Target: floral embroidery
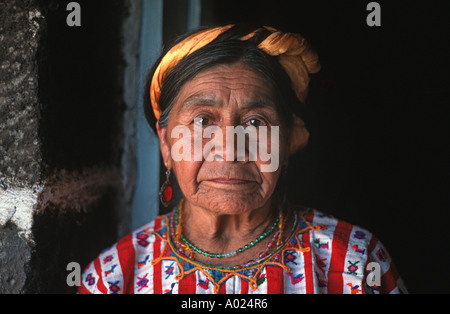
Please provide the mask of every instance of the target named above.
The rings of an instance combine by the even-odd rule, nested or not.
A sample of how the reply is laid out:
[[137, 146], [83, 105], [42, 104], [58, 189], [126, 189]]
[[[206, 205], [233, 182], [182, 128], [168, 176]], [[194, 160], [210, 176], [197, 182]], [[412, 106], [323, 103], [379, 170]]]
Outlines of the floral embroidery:
[[[200, 271], [206, 276], [206, 280], [201, 281], [199, 284], [204, 290], [208, 287], [209, 283], [213, 283], [214, 293], [218, 293], [221, 285], [234, 276], [240, 277], [249, 283], [250, 288], [254, 291], [265, 281], [265, 275], [262, 273], [266, 266], [277, 266], [286, 271], [291, 270], [287, 263], [292, 263], [296, 265], [297, 252], [310, 252], [309, 244], [305, 248], [300, 240], [300, 236], [307, 231], [312, 230], [318, 230], [318, 228], [310, 224], [304, 217], [310, 210], [306, 210], [305, 212], [301, 213], [293, 227], [291, 234], [282, 247], [263, 260], [254, 264], [234, 269], [223, 267], [222, 268], [205, 265], [191, 260], [177, 252], [172, 241], [171, 237], [166, 237], [169, 232], [169, 222], [173, 213], [167, 215], [162, 225], [158, 230], [154, 230], [153, 234], [161, 239], [164, 243], [164, 247], [160, 256], [152, 261], [152, 265], [155, 265], [163, 260], [173, 260], [178, 266], [179, 272], [175, 279], [180, 280], [196, 271]], [[291, 276], [291, 281], [297, 283], [301, 281], [303, 277], [299, 275]]]
[[[288, 237], [271, 253], [240, 267], [215, 267], [204, 265], [186, 257], [182, 250], [178, 251], [172, 239], [174, 225], [171, 214], [161, 216], [128, 235], [112, 246], [102, 251], [100, 255], [87, 266], [79, 289], [79, 293], [166, 293], [253, 293], [325, 293], [407, 293], [406, 288], [394, 267], [391, 258], [380, 241], [369, 231], [313, 210], [308, 209], [303, 211], [295, 210], [295, 221]], [[369, 261], [375, 261], [381, 265], [381, 282], [379, 286], [369, 287], [365, 281], [367, 274], [362, 270]]]
[[347, 283], [346, 285], [350, 287], [351, 291], [351, 294], [356, 294], [361, 292], [360, 286], [358, 285], [354, 285], [354, 287], [352, 283]]
[[348, 263], [351, 264], [347, 267], [348, 273], [349, 274], [351, 274], [356, 275], [356, 271], [360, 268], [356, 265], [360, 262], [358, 261], [353, 262], [349, 260]]
[[148, 287], [149, 280], [147, 278], [148, 273], [147, 273], [142, 277], [137, 277], [138, 281], [137, 280], [138, 292], [139, 292], [143, 289]]
[[388, 257], [386, 252], [381, 248], [379, 248], [376, 253], [377, 258], [381, 261], [384, 262]]

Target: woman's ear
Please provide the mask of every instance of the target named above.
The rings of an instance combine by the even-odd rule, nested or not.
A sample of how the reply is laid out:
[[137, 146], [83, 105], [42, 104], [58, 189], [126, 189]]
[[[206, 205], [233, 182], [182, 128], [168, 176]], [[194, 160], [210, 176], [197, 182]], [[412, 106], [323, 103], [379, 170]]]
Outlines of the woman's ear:
[[307, 146], [310, 135], [310, 134], [306, 128], [304, 123], [303, 120], [294, 114], [293, 117], [294, 121], [291, 134], [290, 143], [290, 153], [289, 151], [290, 156], [294, 155], [295, 153], [304, 148]]
[[160, 147], [162, 158], [167, 169], [171, 169], [173, 168], [171, 154], [171, 148], [168, 141], [167, 132], [167, 127], [160, 127], [158, 122], [156, 122], [156, 128], [160, 143]]

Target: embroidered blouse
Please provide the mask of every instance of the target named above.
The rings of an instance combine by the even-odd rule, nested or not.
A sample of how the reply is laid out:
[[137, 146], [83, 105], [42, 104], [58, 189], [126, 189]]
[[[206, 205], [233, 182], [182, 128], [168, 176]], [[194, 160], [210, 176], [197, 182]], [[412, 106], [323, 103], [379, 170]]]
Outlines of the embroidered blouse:
[[131, 233], [112, 246], [106, 249], [86, 267], [78, 293], [129, 294], [207, 294], [211, 293], [230, 294], [328, 294], [406, 293], [407, 291], [388, 253], [382, 244], [373, 234], [366, 230], [315, 210], [306, 209], [296, 211], [297, 220], [289, 236], [282, 246], [265, 258], [248, 265], [236, 268], [208, 266], [194, 261], [179, 253], [175, 247], [169, 230], [174, 212], [161, 216]]

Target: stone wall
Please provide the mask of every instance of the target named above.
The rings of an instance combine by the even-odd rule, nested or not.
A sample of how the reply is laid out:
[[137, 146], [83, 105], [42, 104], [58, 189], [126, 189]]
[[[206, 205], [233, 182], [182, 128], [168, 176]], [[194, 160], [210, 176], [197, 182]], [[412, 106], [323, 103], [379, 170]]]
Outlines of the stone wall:
[[0, 293], [73, 293], [75, 288], [66, 285], [67, 263], [77, 262], [83, 267], [103, 249], [128, 232], [135, 175], [134, 162], [135, 115], [138, 93], [137, 74], [141, 1], [77, 1], [82, 7], [82, 27], [69, 27], [66, 23], [68, 1], [46, 0], [13, 0], [0, 2], [0, 114]]
[[31, 255], [31, 231], [33, 211], [39, 195], [43, 188], [40, 182], [42, 157], [38, 132], [40, 113], [38, 95], [38, 69], [35, 56], [39, 46], [39, 37], [44, 21], [37, 4], [30, 1], [8, 1], [0, 2], [0, 19], [2, 23], [0, 27], [0, 135], [0, 251], [0, 293], [16, 293], [23, 290], [26, 279], [26, 267]]

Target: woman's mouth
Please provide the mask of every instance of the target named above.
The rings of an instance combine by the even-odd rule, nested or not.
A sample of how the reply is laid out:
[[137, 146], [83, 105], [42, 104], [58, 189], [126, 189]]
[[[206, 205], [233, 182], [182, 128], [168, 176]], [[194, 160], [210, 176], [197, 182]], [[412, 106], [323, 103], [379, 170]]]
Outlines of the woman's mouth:
[[248, 180], [240, 178], [210, 178], [212, 179], [202, 180], [200, 184], [216, 189], [223, 190], [233, 191], [241, 193], [249, 189], [254, 190], [257, 186], [256, 181], [252, 180]]
[[253, 183], [254, 181], [247, 180], [238, 178], [212, 178], [214, 179], [206, 180], [215, 183], [221, 184], [232, 185], [239, 185]]
[[255, 188], [260, 185], [258, 178], [255, 174], [255, 171], [251, 169], [248, 165], [231, 165], [226, 163], [220, 164], [212, 164], [208, 163], [201, 170], [197, 178], [198, 185], [205, 185], [215, 189], [242, 191]]

